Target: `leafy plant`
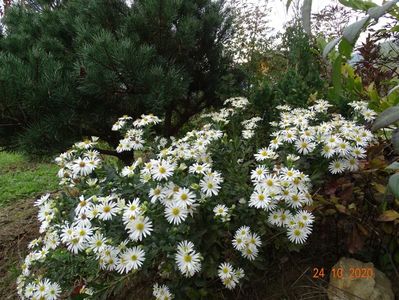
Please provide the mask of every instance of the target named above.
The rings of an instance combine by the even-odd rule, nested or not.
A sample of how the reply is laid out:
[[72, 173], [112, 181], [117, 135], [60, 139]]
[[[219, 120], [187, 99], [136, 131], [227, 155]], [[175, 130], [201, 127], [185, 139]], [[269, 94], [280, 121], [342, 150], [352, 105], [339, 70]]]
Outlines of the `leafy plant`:
[[154, 128], [161, 120], [153, 115], [145, 115], [134, 121], [131, 117], [123, 116], [111, 128], [124, 134], [115, 151], [134, 155], [134, 161], [131, 165], [108, 163], [95, 149], [100, 141], [95, 137], [75, 144], [72, 149], [60, 155], [56, 160], [60, 168], [58, 175], [65, 192], [56, 199], [46, 195], [37, 200], [42, 237], [30, 242], [31, 251], [25, 259], [18, 282], [18, 293], [28, 298], [41, 297], [53, 299], [66, 296], [94, 297], [110, 296], [132, 280], [148, 275], [152, 281], [166, 283], [170, 286], [155, 284], [153, 292], [157, 299], [167, 296], [198, 298], [214, 293], [220, 284], [229, 289], [245, 283], [245, 273], [250, 279], [260, 270], [267, 268], [268, 258], [264, 254], [271, 245], [263, 243], [272, 240], [274, 247], [288, 247], [295, 250], [307, 240], [313, 229], [314, 216], [307, 208], [312, 204], [311, 187], [319, 187], [327, 173], [340, 174], [358, 169], [372, 135], [362, 124], [369, 110], [363, 102], [352, 102], [357, 121], [348, 120], [337, 114], [329, 114], [330, 104], [324, 100], [317, 100], [309, 108], [293, 108], [284, 104], [278, 107], [280, 123], [272, 122], [273, 130], [265, 146], [264, 136], [257, 126], [261, 118], [251, 113], [247, 98], [238, 97], [225, 100], [225, 107], [220, 110], [203, 114], [198, 122], [199, 128], [188, 132], [178, 139], [167, 139], [154, 136]]

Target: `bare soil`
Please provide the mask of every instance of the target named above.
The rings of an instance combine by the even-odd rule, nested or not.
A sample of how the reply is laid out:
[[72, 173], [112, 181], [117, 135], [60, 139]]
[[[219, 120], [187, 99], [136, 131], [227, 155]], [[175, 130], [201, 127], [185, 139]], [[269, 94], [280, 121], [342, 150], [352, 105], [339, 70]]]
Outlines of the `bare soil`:
[[39, 224], [36, 217], [37, 215], [37, 208], [33, 205], [34, 199], [17, 200], [6, 207], [0, 207], [0, 298], [5, 300], [18, 299], [16, 292], [16, 286], [15, 282], [19, 272], [19, 266], [27, 253], [27, 246], [30, 241], [39, 235]]

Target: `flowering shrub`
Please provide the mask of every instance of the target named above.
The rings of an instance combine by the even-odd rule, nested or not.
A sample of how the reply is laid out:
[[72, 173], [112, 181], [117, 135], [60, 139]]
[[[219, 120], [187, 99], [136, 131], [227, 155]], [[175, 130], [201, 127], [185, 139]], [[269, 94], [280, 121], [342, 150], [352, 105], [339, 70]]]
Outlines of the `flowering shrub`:
[[[278, 230], [285, 233], [289, 242], [302, 245], [311, 233], [315, 218], [307, 208], [312, 202], [312, 181], [310, 172], [314, 161], [325, 166], [322, 170], [337, 173], [356, 170], [372, 138], [371, 134], [360, 122], [374, 116], [363, 103], [351, 103], [358, 115], [355, 121], [346, 120], [338, 114], [328, 115], [329, 104], [321, 99], [307, 109], [280, 106], [280, 122], [271, 124], [273, 128], [269, 145], [256, 151], [258, 117], [250, 116], [248, 99], [239, 97], [226, 100], [224, 109], [201, 116], [202, 128], [185, 133], [184, 137], [167, 139], [154, 136], [152, 128], [162, 121], [154, 115], [144, 115], [133, 123], [131, 117], [123, 116], [111, 128], [124, 134], [117, 148], [118, 152], [134, 151], [135, 159], [131, 165], [123, 166], [103, 157], [96, 149], [100, 144], [97, 138], [74, 144], [72, 149], [60, 155], [56, 160], [60, 168], [58, 175], [66, 192], [56, 198], [46, 195], [37, 200], [42, 236], [29, 244], [31, 251], [25, 259], [18, 282], [18, 292], [22, 299], [56, 299], [69, 294], [78, 287], [78, 293], [91, 298], [112, 291], [112, 287], [145, 271], [156, 272], [153, 293], [156, 299], [171, 299], [180, 292], [177, 288], [187, 285], [204, 285], [204, 281], [218, 277], [226, 288], [233, 289], [244, 277], [244, 268], [259, 258], [268, 230]], [[67, 263], [79, 266], [62, 272], [56, 268]], [[234, 161], [226, 156], [229, 151], [234, 154]], [[155, 281], [168, 282], [170, 288]]]

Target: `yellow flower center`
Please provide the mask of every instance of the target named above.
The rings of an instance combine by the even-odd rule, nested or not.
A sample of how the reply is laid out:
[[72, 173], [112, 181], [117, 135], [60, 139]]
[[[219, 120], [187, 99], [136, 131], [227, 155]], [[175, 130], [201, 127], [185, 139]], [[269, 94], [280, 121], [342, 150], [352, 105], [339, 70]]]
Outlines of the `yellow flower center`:
[[136, 229], [140, 231], [142, 231], [144, 228], [144, 224], [143, 223], [140, 223], [136, 224]]

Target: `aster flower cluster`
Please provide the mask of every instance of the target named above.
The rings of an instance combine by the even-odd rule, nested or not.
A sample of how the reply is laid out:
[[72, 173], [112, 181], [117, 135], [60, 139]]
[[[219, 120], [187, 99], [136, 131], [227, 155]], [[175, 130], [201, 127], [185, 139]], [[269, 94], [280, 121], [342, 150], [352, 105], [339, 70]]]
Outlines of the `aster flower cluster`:
[[[268, 222], [272, 225], [285, 228], [290, 242], [301, 244], [305, 242], [312, 231], [312, 227], [314, 219], [313, 215], [303, 208], [313, 203], [310, 192], [312, 186], [309, 177], [304, 173], [293, 167], [302, 157], [308, 157], [315, 155], [329, 161], [329, 170], [332, 174], [341, 173], [346, 170], [355, 171], [359, 168], [359, 160], [365, 157], [366, 149], [372, 141], [373, 135], [364, 126], [345, 119], [340, 114], [333, 114], [330, 121], [326, 121], [328, 109], [331, 105], [326, 100], [318, 100], [315, 105], [305, 108], [292, 108], [286, 105], [279, 106], [280, 114], [280, 122], [270, 124], [278, 128], [273, 134], [269, 146], [260, 149], [254, 156], [259, 165], [251, 173], [251, 179], [255, 189], [250, 197], [249, 206], [268, 212]], [[366, 115], [365, 120], [373, 115], [364, 103], [360, 102], [349, 103], [358, 112]]]
[[[74, 148], [58, 156], [55, 161], [60, 167], [57, 175], [60, 179], [60, 185], [68, 185], [71, 187], [75, 186], [77, 182], [85, 178], [89, 179], [94, 170], [98, 169], [101, 165], [101, 160], [99, 152], [93, 148], [96, 144], [96, 142], [87, 143], [83, 142], [81, 143], [77, 143]], [[96, 137], [92, 137], [92, 140], [96, 140]]]
[[143, 127], [149, 127], [157, 124], [162, 120], [152, 114], [148, 115], [144, 115], [144, 113], [141, 117], [133, 122], [133, 128], [130, 128], [128, 121], [132, 119], [126, 116], [119, 118], [117, 122], [113, 125], [112, 129], [115, 131], [125, 131], [125, 135], [123, 139], [120, 140], [119, 144], [116, 149], [117, 152], [121, 152], [135, 150], [143, 150], [145, 141], [144, 133]]
[[259, 253], [258, 247], [260, 247], [262, 243], [259, 236], [255, 233], [251, 233], [250, 227], [246, 226], [243, 226], [236, 230], [232, 243], [235, 249], [241, 252], [242, 256], [250, 260], [254, 260], [258, 255], [258, 251]]
[[240, 268], [236, 269], [234, 269], [232, 265], [229, 263], [225, 262], [221, 264], [220, 263], [218, 270], [218, 275], [222, 283], [226, 288], [230, 289], [234, 289], [239, 282], [239, 280], [245, 276], [244, 270]]
[[170, 300], [174, 298], [174, 295], [170, 292], [169, 288], [165, 285], [161, 285], [155, 284], [153, 287], [153, 296], [154, 296], [156, 300]]
[[262, 120], [262, 118], [258, 117], [254, 117], [247, 120], [242, 121], [241, 124], [242, 125], [244, 129], [242, 131], [242, 137], [247, 140], [252, 138], [255, 134], [255, 129], [259, 126], [256, 124]]
[[368, 108], [368, 103], [365, 101], [355, 101], [348, 104], [348, 105], [352, 107], [356, 113], [358, 113], [360, 117], [361, 117], [366, 121], [370, 122], [374, 120], [377, 116], [377, 113], [371, 109]]
[[[315, 105], [305, 108], [292, 108], [286, 105], [277, 107], [281, 111], [279, 123], [271, 125], [277, 125], [277, 130], [272, 134], [273, 138], [269, 146], [260, 150], [254, 157], [259, 161], [263, 161], [269, 159], [282, 159], [276, 152], [282, 149], [294, 147], [296, 154], [305, 156], [314, 155], [319, 155], [320, 157], [329, 161], [329, 171], [333, 174], [341, 173], [345, 171], [356, 171], [359, 167], [359, 160], [365, 157], [366, 148], [369, 146], [373, 139], [373, 134], [362, 125], [359, 125], [355, 122], [344, 118], [339, 114], [331, 114], [330, 120], [326, 122], [328, 108], [331, 106], [326, 100], [318, 100]], [[348, 104], [354, 107], [357, 112], [368, 116], [367, 119], [372, 119], [372, 115], [369, 109], [365, 108], [361, 101]]]
[[[54, 220], [57, 215], [56, 201], [45, 195], [35, 203], [40, 208], [38, 217], [41, 222], [41, 233], [45, 233], [45, 237], [35, 240], [31, 244], [33, 251], [26, 257], [19, 283], [20, 296], [32, 299], [34, 294], [24, 292], [30, 286], [27, 280], [32, 275], [30, 267], [37, 261], [43, 262], [50, 249], [64, 247], [73, 254], [92, 253], [101, 269], [125, 274], [141, 268], [145, 260], [145, 250], [139, 243], [152, 234], [153, 230], [152, 220], [145, 214], [147, 207], [138, 197], [128, 200], [118, 193], [112, 192], [108, 195], [81, 195], [77, 198], [72, 220], [57, 224]], [[120, 176], [135, 179], [146, 187], [146, 196], [152, 205], [163, 207], [165, 220], [172, 225], [178, 225], [185, 221], [190, 214], [192, 218], [200, 202], [217, 195], [221, 187], [223, 179], [220, 173], [212, 169], [212, 160], [208, 152], [208, 147], [212, 142], [221, 138], [222, 132], [215, 129], [209, 124], [201, 130], [190, 131], [184, 138], [175, 141], [170, 147], [162, 149], [156, 158], [145, 161], [140, 157], [130, 166], [124, 167], [120, 172]], [[55, 159], [61, 168], [58, 174], [61, 179], [61, 184], [82, 189], [92, 188], [98, 190], [105, 179], [94, 172], [103, 166], [100, 153], [92, 149], [98, 141], [94, 137], [91, 142], [87, 141], [75, 144], [73, 149], [60, 155]], [[176, 255], [176, 266], [184, 276], [190, 277], [201, 270], [200, 255], [194, 251], [194, 245], [190, 242], [181, 242]], [[132, 124], [134, 128], [129, 128], [128, 117], [121, 118], [114, 126], [114, 130], [126, 130], [125, 139], [133, 137], [132, 132], [145, 132], [143, 126], [156, 124], [159, 118], [143, 116]], [[122, 220], [127, 239], [117, 245], [108, 234], [104, 224]], [[191, 184], [185, 186], [175, 183], [173, 178], [178, 176], [189, 177]], [[169, 293], [164, 293], [167, 300]], [[164, 145], [168, 143], [160, 139]], [[44, 246], [39, 249], [44, 240]]]
[[223, 222], [229, 222], [231, 219], [231, 215], [230, 211], [234, 208], [234, 206], [229, 210], [226, 205], [222, 204], [219, 204], [215, 206], [213, 210], [215, 217], [215, 219], [219, 219]]
[[35, 266], [35, 264], [44, 262], [50, 251], [56, 249], [60, 243], [60, 239], [57, 233], [50, 225], [56, 213], [55, 205], [54, 201], [50, 199], [50, 193], [40, 198], [35, 202], [35, 206], [39, 207], [38, 217], [41, 222], [40, 232], [45, 233], [44, 236], [33, 240], [29, 243], [28, 247], [31, 251], [25, 258], [21, 267], [22, 269], [22, 274], [18, 277], [17, 284], [17, 290], [21, 298], [34, 299], [50, 299], [48, 300], [58, 299], [61, 293], [61, 289], [59, 284], [47, 278], [38, 277], [31, 281], [27, 281], [27, 279], [31, 274], [31, 268]]
[[230, 122], [230, 118], [242, 112], [250, 105], [249, 100], [243, 97], [233, 97], [235, 98], [230, 98], [224, 101], [224, 106], [227, 106], [218, 111], [204, 114], [202, 114], [202, 118], [209, 119], [210, 119], [214, 122], [219, 123], [226, 125]]
[[[43, 278], [45, 279], [37, 280], [26, 285], [26, 286], [23, 293], [23, 297], [30, 299], [41, 299], [54, 300], [59, 299], [59, 298], [61, 294], [61, 289], [58, 283], [52, 283], [49, 279]], [[19, 290], [19, 291], [22, 295], [22, 291]], [[21, 284], [19, 281], [19, 285]]]
[[[251, 195], [248, 205], [257, 209], [265, 211], [269, 213], [268, 222], [272, 225], [285, 228], [287, 229], [288, 237], [293, 243], [304, 243], [311, 232], [313, 220], [313, 215], [308, 212], [301, 208], [312, 203], [312, 199], [309, 190], [311, 186], [309, 177], [300, 171], [293, 168], [281, 167], [276, 167], [270, 171], [265, 165], [260, 165], [250, 173], [254, 187], [254, 191]], [[308, 216], [307, 222], [303, 222], [303, 216]]]
[[196, 273], [200, 271], [201, 267], [201, 262], [200, 264], [201, 257], [199, 253], [194, 250], [194, 243], [187, 241], [183, 241], [178, 244], [177, 248], [177, 252], [175, 256], [175, 260], [178, 267], [181, 273], [186, 277], [192, 277]]
[[[121, 132], [123, 136], [117, 148], [118, 152], [140, 150], [137, 158], [129, 165], [121, 167], [107, 164], [107, 159], [95, 149], [99, 143], [96, 137], [78, 143], [55, 159], [60, 168], [58, 176], [68, 195], [55, 198], [48, 194], [38, 199], [35, 204], [39, 208], [38, 218], [41, 223], [40, 232], [42, 236], [29, 243], [30, 252], [26, 257], [22, 266], [22, 273], [18, 280], [18, 293], [22, 299], [57, 299], [62, 293], [60, 285], [51, 278], [44, 278], [46, 261], [55, 250], [67, 251], [74, 256], [84, 257], [98, 264], [96, 275], [104, 271], [123, 277], [158, 265], [161, 279], [179, 276], [191, 278], [198, 275], [206, 266], [208, 253], [198, 253], [204, 249], [192, 228], [202, 219], [213, 224], [204, 224], [204, 231], [218, 230], [219, 237], [227, 227], [237, 229], [232, 240], [225, 247], [237, 249], [236, 254], [252, 261], [258, 257], [262, 245], [261, 237], [245, 225], [245, 212], [238, 217], [236, 206], [246, 202], [250, 210], [255, 209], [261, 212], [255, 218], [267, 216], [269, 225], [285, 228], [289, 241], [303, 244], [313, 229], [314, 217], [305, 207], [312, 203], [310, 193], [312, 186], [309, 177], [299, 168], [302, 157], [317, 154], [329, 160], [357, 160], [364, 157], [366, 148], [372, 140], [371, 133], [363, 127], [338, 115], [333, 115], [330, 121], [326, 121], [328, 102], [320, 101], [307, 109], [293, 109], [287, 106], [280, 106], [281, 122], [272, 125], [277, 127], [268, 146], [255, 153], [256, 165], [249, 176], [251, 183], [249, 201], [243, 200], [244, 195], [237, 195], [237, 199], [225, 199], [222, 189], [226, 179], [215, 168], [213, 147], [219, 145], [226, 146], [230, 138], [224, 129], [234, 116], [242, 116], [249, 105], [248, 99], [237, 97], [226, 100], [225, 107], [219, 111], [203, 115], [201, 119], [205, 125], [196, 130], [189, 131], [179, 139], [173, 138], [151, 137], [151, 127], [162, 121], [154, 115], [143, 115], [135, 121], [130, 117], [124, 116], [113, 125], [112, 130]], [[219, 277], [225, 287], [232, 290], [245, 274], [241, 268], [234, 269], [231, 264], [218, 261], [214, 267], [219, 266]], [[244, 139], [252, 138], [260, 118], [254, 117], [242, 122]], [[156, 299], [170, 299], [174, 297], [167, 286], [155, 284], [153, 294]], [[356, 112], [371, 115], [361, 103], [354, 106]], [[84, 288], [81, 293], [95, 295], [96, 289]], [[162, 266], [169, 266], [178, 272], [171, 272]], [[346, 161], [345, 169], [354, 170]], [[326, 144], [331, 148], [330, 153], [326, 149]], [[319, 121], [319, 115], [323, 115], [323, 121]]]

